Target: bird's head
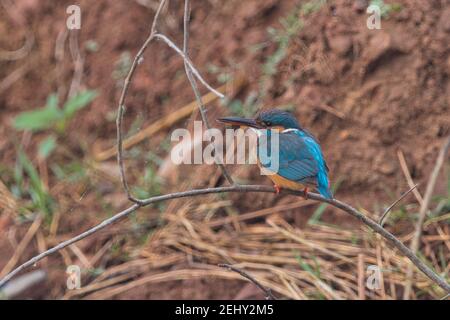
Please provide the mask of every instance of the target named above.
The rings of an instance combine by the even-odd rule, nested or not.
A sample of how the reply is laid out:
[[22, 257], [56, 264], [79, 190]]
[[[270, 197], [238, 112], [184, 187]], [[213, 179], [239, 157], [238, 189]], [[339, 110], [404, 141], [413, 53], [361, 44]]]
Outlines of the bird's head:
[[277, 130], [294, 129], [301, 129], [300, 125], [292, 113], [285, 111], [277, 109], [271, 109], [273, 110], [264, 111], [258, 114], [256, 118], [251, 118], [227, 117], [218, 119], [218, 121], [229, 125], [240, 127], [249, 127], [259, 129], [273, 129]]

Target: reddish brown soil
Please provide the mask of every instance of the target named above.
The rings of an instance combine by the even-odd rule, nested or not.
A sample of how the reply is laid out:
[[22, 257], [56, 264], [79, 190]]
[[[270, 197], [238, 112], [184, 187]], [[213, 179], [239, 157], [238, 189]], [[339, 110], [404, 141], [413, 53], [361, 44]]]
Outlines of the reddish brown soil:
[[[336, 197], [372, 208], [390, 201], [408, 187], [396, 156], [399, 149], [403, 152], [414, 180], [421, 183], [419, 189], [423, 191], [441, 143], [450, 133], [450, 2], [445, 0], [425, 1], [399, 0], [403, 8], [382, 21], [382, 30], [369, 30], [366, 26], [367, 15], [356, 10], [353, 0], [334, 0], [308, 16], [300, 16], [305, 26], [293, 37], [277, 74], [263, 85], [267, 93], [263, 100], [266, 107], [293, 104], [301, 124], [319, 137], [330, 168], [333, 181], [342, 180]], [[100, 95], [89, 107], [77, 114], [61, 142], [71, 156], [61, 156], [60, 161], [67, 161], [72, 155], [82, 160], [92, 158], [92, 151], [113, 145], [115, 138], [114, 116], [121, 89], [122, 80], [115, 79], [112, 75], [123, 52], [128, 51], [132, 59], [147, 36], [154, 11], [131, 1], [84, 1], [79, 1], [83, 15], [79, 40], [82, 46], [89, 40], [95, 40], [99, 50], [91, 53], [82, 47], [85, 60], [82, 88], [98, 89]], [[67, 45], [63, 62], [57, 62], [54, 53], [57, 36], [65, 27], [65, 9], [71, 1], [19, 1], [12, 16], [0, 9], [0, 49], [13, 50], [22, 46], [27, 29], [32, 30], [36, 39], [35, 45], [26, 59], [13, 62], [0, 61], [0, 83], [21, 66], [26, 69], [20, 77], [0, 92], [0, 162], [12, 168], [16, 159], [16, 145], [21, 142], [29, 155], [35, 154], [36, 145], [45, 135], [23, 135], [12, 128], [12, 120], [19, 112], [43, 105], [48, 95], [59, 90], [66, 93], [72, 79], [73, 66]], [[237, 96], [243, 100], [251, 90], [260, 90], [263, 63], [277, 48], [273, 42], [261, 50], [253, 50], [253, 46], [270, 41], [266, 28], [270, 26], [280, 28], [279, 19], [290, 13], [301, 1], [252, 0], [194, 1], [191, 26], [191, 56], [194, 63], [213, 85], [218, 85], [216, 76], [208, 73], [208, 64], [245, 73], [248, 85]], [[143, 127], [193, 100], [193, 93], [183, 74], [183, 61], [161, 42], [152, 43], [139, 67], [128, 95], [126, 125], [130, 126], [139, 117]], [[62, 202], [61, 211], [73, 209], [71, 216], [62, 219], [61, 233], [67, 236], [98, 222], [109, 214], [97, 201], [99, 196], [111, 200], [113, 211], [124, 206], [125, 200], [119, 184], [95, 180], [81, 203], [77, 196], [84, 188], [79, 186], [56, 187], [56, 178], [50, 177], [49, 186]], [[207, 280], [162, 284], [158, 288], [142, 287], [119, 298], [234, 298], [241, 289], [241, 282]], [[160, 30], [180, 44], [182, 40], [182, 6], [171, 0], [169, 9], [161, 20]], [[232, 195], [242, 211], [272, 205], [276, 202], [288, 202], [289, 198], [278, 200], [266, 195]], [[189, 184], [200, 186], [212, 183], [210, 177], [218, 174], [216, 168], [203, 166], [192, 175], [187, 174], [192, 180], [202, 172], [202, 178]], [[155, 150], [165, 156], [159, 145], [171, 132], [167, 129], [143, 143], [143, 148]], [[0, 266], [4, 265], [13, 253], [6, 236], [0, 236]], [[256, 170], [232, 168], [241, 179], [255, 181]], [[214, 102], [209, 113], [212, 124], [216, 116], [230, 111]], [[136, 160], [130, 167], [130, 177], [139, 177], [143, 161]], [[56, 297], [60, 292], [49, 287], [33, 297], [42, 298]], [[441, 179], [437, 185], [437, 192], [444, 193], [448, 179]], [[331, 211], [327, 219], [336, 223], [342, 216]], [[28, 225], [18, 227], [18, 240], [25, 234]], [[177, 190], [181, 184], [167, 185], [165, 190]], [[325, 108], [336, 110], [341, 116], [328, 112]], [[35, 252], [32, 244], [27, 252]]]

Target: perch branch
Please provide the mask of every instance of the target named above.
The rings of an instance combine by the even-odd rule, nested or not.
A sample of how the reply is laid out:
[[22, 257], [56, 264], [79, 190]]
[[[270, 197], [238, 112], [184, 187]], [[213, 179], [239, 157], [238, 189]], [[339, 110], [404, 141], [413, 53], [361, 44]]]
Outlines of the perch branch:
[[[0, 288], [4, 285], [12, 278], [26, 268], [34, 265], [42, 259], [66, 247], [87, 237], [127, 216], [138, 209], [156, 202], [164, 201], [178, 198], [198, 196], [208, 194], [231, 192], [259, 192], [274, 193], [275, 191], [272, 186], [254, 185], [235, 185], [225, 187], [197, 189], [157, 196], [146, 199], [134, 204], [130, 207], [75, 237], [65, 241], [50, 249], [32, 258], [21, 265], [0, 280]], [[309, 192], [306, 195], [303, 191], [281, 190], [281, 194], [288, 194], [305, 197], [312, 200], [327, 203], [355, 217], [374, 231], [382, 236], [403, 254], [422, 272], [435, 283], [439, 285], [446, 293], [450, 293], [450, 286], [443, 278], [438, 275], [415, 255], [413, 251], [406, 246], [392, 234], [376, 222], [349, 205], [336, 199], [327, 199], [318, 194]]]
[[267, 301], [268, 300], [277, 300], [273, 294], [272, 293], [270, 289], [265, 287], [261, 284], [252, 276], [240, 269], [234, 266], [227, 264], [220, 264], [217, 266], [228, 269], [235, 272], [239, 274], [243, 277], [246, 278], [256, 285], [261, 291], [263, 291], [266, 296]]

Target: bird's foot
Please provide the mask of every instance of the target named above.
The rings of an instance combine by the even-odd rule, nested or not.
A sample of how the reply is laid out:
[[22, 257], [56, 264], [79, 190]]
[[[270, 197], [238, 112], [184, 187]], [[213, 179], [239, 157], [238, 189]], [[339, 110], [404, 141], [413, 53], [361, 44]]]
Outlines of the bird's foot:
[[278, 195], [280, 193], [281, 189], [278, 185], [274, 184], [275, 193]]
[[308, 198], [308, 187], [304, 187], [306, 188], [303, 190], [305, 200], [309, 199]]

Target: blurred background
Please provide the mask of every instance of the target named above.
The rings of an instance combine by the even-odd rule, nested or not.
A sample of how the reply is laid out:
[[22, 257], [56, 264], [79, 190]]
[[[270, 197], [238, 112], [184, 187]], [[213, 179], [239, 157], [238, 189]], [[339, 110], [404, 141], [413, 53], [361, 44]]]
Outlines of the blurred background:
[[[376, 220], [390, 204], [417, 182], [420, 186], [392, 209], [384, 226], [408, 246], [411, 242], [424, 192], [439, 151], [450, 131], [450, 0], [417, 1], [411, 0], [279, 0], [193, 0], [190, 27], [190, 56], [197, 69], [211, 85], [227, 95], [225, 100], [216, 99], [203, 87], [210, 123], [224, 115], [251, 116], [262, 109], [276, 107], [293, 111], [301, 123], [320, 140], [328, 164], [335, 196]], [[262, 299], [265, 295], [239, 275], [218, 267], [219, 263], [236, 264], [272, 290], [277, 297], [288, 299], [402, 299], [408, 282], [412, 284], [409, 299], [438, 299], [445, 293], [418, 271], [408, 278], [409, 260], [353, 217], [326, 205], [292, 196], [250, 193], [246, 194], [220, 194], [162, 202], [139, 210], [128, 218], [37, 263], [0, 294], [5, 298], [60, 299]], [[0, 0], [0, 273], [1, 277], [31, 257], [95, 225], [130, 205], [122, 188], [115, 153], [116, 138], [115, 117], [124, 80], [136, 54], [148, 36], [158, 0], [86, 1]], [[226, 184], [216, 165], [175, 166], [170, 160], [170, 133], [177, 128], [192, 129], [193, 121], [201, 119], [181, 58], [159, 40], [150, 45], [137, 69], [127, 96], [125, 120], [125, 165], [132, 192], [139, 197]], [[448, 281], [450, 249], [450, 194], [449, 163], [447, 157], [437, 182], [420, 237], [419, 257]], [[170, 0], [162, 12], [158, 29], [182, 46], [184, 1]], [[270, 184], [254, 165], [227, 166], [238, 182]], [[81, 8], [81, 29], [67, 30], [68, 7], [75, 4]], [[381, 29], [368, 29], [366, 8], [371, 4], [380, 7]], [[67, 266], [80, 266], [81, 289], [73, 290], [67, 287]], [[370, 266], [377, 267], [381, 274], [371, 286], [366, 283], [372, 274]]]

